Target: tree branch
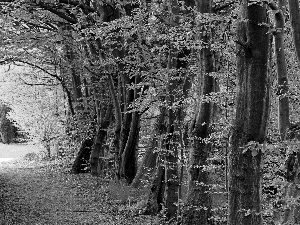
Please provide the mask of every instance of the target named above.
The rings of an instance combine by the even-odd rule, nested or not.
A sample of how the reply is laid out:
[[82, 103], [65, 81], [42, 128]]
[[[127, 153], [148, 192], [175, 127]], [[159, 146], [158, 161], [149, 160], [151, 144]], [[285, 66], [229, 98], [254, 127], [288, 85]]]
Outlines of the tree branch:
[[235, 3], [236, 3], [236, 1], [232, 1], [232, 2], [227, 3], [223, 5], [217, 6], [212, 9], [213, 12], [216, 13], [229, 7]]
[[81, 3], [77, 1], [67, 0], [59, 0], [59, 3], [62, 3], [72, 5], [78, 7], [83, 10], [85, 11], [85, 10], [93, 13], [96, 12], [98, 12], [93, 8], [91, 7], [86, 4]]
[[56, 86], [59, 84], [53, 84], [39, 83], [29, 83], [24, 80], [25, 79], [19, 78], [25, 85], [34, 86]]
[[61, 10], [61, 8], [58, 8], [56, 5], [52, 4], [47, 4], [40, 1], [40, 2], [37, 3], [37, 6], [41, 7], [41, 8], [50, 12], [56, 15], [72, 24], [74, 24], [78, 23], [78, 22], [77, 18], [73, 15], [68, 15], [64, 12], [58, 10]]

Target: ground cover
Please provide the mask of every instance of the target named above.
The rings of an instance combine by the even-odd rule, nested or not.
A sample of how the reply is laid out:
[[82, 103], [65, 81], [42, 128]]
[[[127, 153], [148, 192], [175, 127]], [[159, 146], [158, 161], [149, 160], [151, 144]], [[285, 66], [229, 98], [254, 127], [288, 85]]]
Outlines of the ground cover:
[[[48, 225], [56, 224], [60, 225], [77, 224], [98, 224], [102, 225], [141, 224], [158, 224], [160, 223], [158, 218], [138, 214], [143, 202], [143, 197], [137, 194], [132, 192], [129, 188], [122, 186], [115, 182], [93, 177], [89, 174], [74, 175], [69, 173], [69, 167], [65, 161], [52, 160], [52, 161], [41, 160], [37, 157], [27, 157], [10, 161], [4, 161], [0, 163], [0, 225]], [[35, 154], [30, 155], [35, 156]]]

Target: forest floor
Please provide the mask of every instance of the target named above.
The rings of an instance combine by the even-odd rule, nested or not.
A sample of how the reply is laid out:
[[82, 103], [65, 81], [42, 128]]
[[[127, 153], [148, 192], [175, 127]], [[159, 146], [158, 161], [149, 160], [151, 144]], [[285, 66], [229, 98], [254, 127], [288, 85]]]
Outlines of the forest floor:
[[34, 157], [13, 159], [9, 158], [0, 161], [0, 225], [48, 225], [56, 224], [60, 225], [77, 224], [98, 224], [103, 225], [142, 224], [159, 224], [159, 218], [142, 215], [138, 213], [144, 203], [144, 195], [134, 191], [129, 188], [114, 182], [93, 177], [89, 174], [83, 174], [75, 175], [69, 173], [70, 168], [65, 161], [54, 160], [50, 161], [40, 160]]

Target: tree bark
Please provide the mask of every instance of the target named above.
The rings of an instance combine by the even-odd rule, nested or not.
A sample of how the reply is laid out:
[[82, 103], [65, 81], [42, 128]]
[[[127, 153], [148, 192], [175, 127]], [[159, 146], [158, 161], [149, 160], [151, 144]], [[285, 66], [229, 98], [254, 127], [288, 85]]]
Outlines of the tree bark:
[[275, 51], [277, 62], [277, 70], [278, 86], [278, 90], [277, 94], [279, 95], [278, 114], [278, 126], [280, 134], [281, 140], [285, 140], [286, 132], [290, 125], [289, 114], [289, 99], [287, 95], [289, 87], [288, 86], [287, 68], [285, 56], [284, 45], [284, 23], [285, 25], [284, 16], [282, 10], [277, 7], [274, 3], [269, 3], [270, 8], [275, 11], [275, 17], [276, 29], [273, 33], [275, 37]]
[[164, 159], [162, 153], [162, 135], [166, 133], [166, 130], [165, 121], [167, 118], [167, 112], [166, 107], [162, 106], [160, 108], [160, 113], [154, 128], [155, 135], [157, 136], [157, 159], [154, 176], [152, 180], [151, 185], [150, 191], [148, 196], [146, 209], [145, 213], [148, 214], [154, 214], [158, 213], [161, 209], [163, 204], [164, 204], [164, 188], [165, 190], [164, 178], [165, 170], [163, 162]]
[[[164, 196], [165, 198], [166, 216], [169, 219], [176, 219], [177, 213], [177, 207], [176, 203], [178, 203], [178, 190], [179, 186], [178, 171], [178, 167], [177, 163], [178, 159], [178, 145], [179, 139], [177, 134], [175, 133], [179, 130], [175, 128], [179, 126], [175, 125], [181, 121], [179, 117], [176, 116], [176, 112], [172, 109], [168, 109], [168, 123], [165, 144], [165, 191]], [[173, 105], [175, 99], [170, 101], [170, 106]], [[180, 111], [182, 109], [176, 109]], [[171, 87], [174, 91], [173, 87]]]
[[[204, 168], [207, 163], [207, 158], [209, 157], [211, 146], [209, 143], [205, 143], [204, 139], [209, 137], [211, 130], [210, 126], [213, 121], [214, 115], [213, 110], [215, 104], [208, 102], [199, 103], [199, 107], [196, 109], [194, 121], [191, 126], [190, 131], [191, 140], [192, 140], [190, 153], [189, 176], [189, 187], [183, 217], [183, 224], [210, 224], [209, 219], [211, 215], [211, 196], [209, 192], [209, 174]], [[201, 50], [200, 54], [201, 56], [200, 61], [201, 65], [200, 80], [202, 84], [198, 93], [202, 96], [207, 95], [215, 91], [216, 81], [213, 77], [209, 75], [210, 72], [214, 72], [213, 52], [211, 51], [210, 46], [205, 46], [205, 48]], [[202, 0], [204, 1], [199, 1], [198, 10], [202, 13], [211, 13], [211, 0]], [[209, 31], [207, 34], [201, 37], [204, 43], [209, 43], [210, 38]]]
[[[185, 98], [190, 86], [189, 78], [184, 76], [184, 71], [187, 67], [186, 61], [181, 59], [182, 54], [186, 56], [183, 52], [178, 52], [175, 50], [169, 50], [168, 70], [180, 69], [182, 77], [179, 79], [175, 79], [171, 76], [169, 76], [166, 97], [162, 98], [160, 102], [166, 102], [165, 105], [161, 106], [159, 119], [157, 124], [159, 137], [162, 139], [158, 141], [158, 161], [156, 167], [156, 171], [148, 198], [146, 212], [157, 213], [161, 208], [157, 206], [162, 204], [166, 209], [166, 218], [170, 220], [176, 219], [177, 213], [177, 208], [176, 204], [178, 201], [179, 182], [178, 175], [178, 152], [180, 140], [179, 133], [180, 125], [183, 120], [183, 110], [181, 100]], [[179, 100], [179, 105], [174, 108], [174, 103]]]
[[161, 106], [159, 115], [158, 115], [154, 125], [154, 134], [152, 138], [151, 137], [150, 145], [147, 149], [137, 173], [137, 174], [133, 181], [132, 186], [136, 188], [139, 187], [140, 184], [143, 179], [150, 181], [153, 177], [150, 174], [154, 173], [155, 171], [157, 161], [158, 157], [158, 150], [159, 144], [158, 136], [164, 133], [165, 133], [165, 127], [163, 126], [166, 115], [166, 110], [163, 106], [162, 108]]
[[112, 106], [108, 105], [104, 118], [100, 118], [101, 122], [98, 127], [97, 133], [95, 138], [94, 141], [93, 148], [91, 152], [90, 158], [91, 172], [92, 176], [104, 175], [103, 166], [105, 163], [104, 159], [103, 159], [105, 155], [104, 151], [105, 151], [103, 146], [107, 135], [107, 130], [110, 123], [111, 116], [112, 112]]
[[133, 112], [131, 116], [132, 117], [130, 127], [130, 131], [127, 137], [126, 144], [123, 151], [121, 161], [120, 170], [120, 174], [122, 178], [125, 178], [127, 183], [131, 184], [136, 174], [137, 168], [137, 156], [136, 158], [137, 152], [137, 147], [139, 135], [139, 126], [140, 116], [138, 112]]
[[[207, 160], [210, 154], [211, 144], [204, 141], [205, 138], [209, 138], [212, 131], [210, 127], [214, 119], [215, 115], [214, 111], [215, 107], [215, 103], [203, 102], [196, 108], [195, 116], [190, 128], [191, 145], [189, 171], [189, 187], [183, 217], [183, 224], [212, 224], [210, 219], [211, 215], [211, 209], [212, 199], [209, 188], [209, 172], [204, 169], [207, 164]], [[199, 52], [201, 56], [199, 68], [201, 69], [199, 76], [200, 81], [198, 95], [199, 93], [199, 98], [210, 94], [218, 89], [216, 79], [209, 75], [211, 72], [215, 72], [214, 63], [214, 57], [209, 44]], [[198, 2], [198, 10], [201, 13], [211, 13], [212, 2], [209, 0], [202, 0]], [[204, 43], [210, 43], [211, 39], [211, 33], [208, 31], [200, 37]], [[206, 24], [202, 24], [205, 30], [209, 30], [208, 25]]]
[[300, 122], [292, 124], [287, 131], [286, 140], [290, 142], [289, 147], [289, 156], [288, 156], [285, 164], [286, 174], [286, 178], [288, 183], [285, 188], [285, 201], [286, 199], [284, 210], [280, 209], [276, 213], [280, 215], [277, 218], [279, 224], [300, 224], [300, 211], [299, 200], [300, 192], [299, 188], [300, 180], [300, 153], [297, 146], [300, 140], [300, 132], [299, 134]]
[[158, 161], [156, 165], [156, 170], [154, 178], [151, 185], [151, 189], [148, 197], [146, 213], [154, 214], [160, 211], [162, 204], [166, 209], [166, 219], [172, 219], [176, 218], [177, 210], [176, 204], [178, 201], [178, 176], [177, 159], [178, 151], [177, 153], [178, 138], [175, 132], [176, 121], [177, 117], [175, 113], [172, 109], [167, 109], [166, 105], [161, 107], [161, 118], [163, 118], [159, 125], [159, 132], [160, 138], [158, 146], [159, 150], [158, 155]]
[[165, 182], [164, 178], [165, 170], [162, 162], [160, 157], [158, 157], [158, 160], [155, 172], [155, 175], [151, 185], [151, 187], [147, 201], [146, 209], [144, 213], [145, 214], [155, 215], [156, 214], [160, 211], [161, 211], [162, 207], [164, 204], [164, 189], [165, 187], [164, 182]]
[[84, 139], [86, 140], [82, 141], [80, 149], [74, 162], [72, 166], [71, 173], [78, 174], [83, 172], [82, 169], [82, 164], [88, 162], [88, 161], [90, 157], [91, 150], [93, 143], [94, 142], [90, 139]]
[[236, 117], [231, 138], [231, 147], [229, 157], [229, 200], [228, 225], [262, 225], [261, 196], [260, 190], [261, 186], [261, 151], [259, 147], [265, 140], [267, 123], [269, 116], [269, 89], [267, 69], [268, 65], [268, 49], [269, 45], [268, 28], [262, 24], [267, 21], [267, 12], [266, 7], [258, 3], [251, 2], [247, 0], [241, 1], [241, 18], [237, 28], [237, 63], [238, 85]]
[[[65, 56], [65, 58], [67, 65], [64, 66], [68, 68], [67, 69], [71, 78], [72, 83], [73, 95], [73, 100], [74, 102], [78, 102], [82, 96], [80, 75], [79, 72], [79, 68], [77, 67], [78, 63], [76, 61], [76, 56], [74, 51], [74, 45], [71, 28], [70, 25], [62, 25], [62, 27], [61, 27], [64, 40]], [[74, 107], [78, 109], [81, 107]]]
[[156, 138], [152, 138], [151, 142], [149, 147], [147, 147], [145, 154], [143, 157], [143, 159], [139, 167], [136, 175], [131, 185], [134, 188], [138, 188], [143, 187], [143, 184], [141, 183], [149, 183], [150, 179], [151, 177], [152, 179], [153, 172], [155, 168], [156, 164], [157, 156], [157, 152], [155, 152], [155, 148], [157, 147], [157, 140], [154, 139]]
[[289, 0], [289, 6], [290, 18], [292, 26], [293, 32], [294, 46], [295, 44], [296, 53], [298, 61], [299, 64], [300, 62], [300, 18], [299, 1], [297, 0]]

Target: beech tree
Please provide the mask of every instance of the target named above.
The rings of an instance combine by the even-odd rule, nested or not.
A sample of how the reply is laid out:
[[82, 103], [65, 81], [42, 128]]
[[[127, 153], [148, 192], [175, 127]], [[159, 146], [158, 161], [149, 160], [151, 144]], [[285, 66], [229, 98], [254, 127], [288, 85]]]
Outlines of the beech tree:
[[[126, 40], [121, 37], [117, 32], [119, 19], [126, 15], [131, 15], [131, 11], [137, 6], [133, 3], [116, 6], [108, 3], [102, 4], [98, 4], [95, 2], [87, 2], [82, 4], [76, 1], [72, 2], [58, 1], [60, 2], [41, 2], [27, 3], [21, 6], [20, 10], [27, 13], [28, 17], [17, 18], [20, 9], [10, 12], [14, 19], [27, 27], [37, 27], [42, 29], [60, 32], [63, 39], [63, 54], [62, 61], [67, 62], [62, 65], [61, 73], [64, 77], [58, 77], [64, 84], [65, 89], [72, 93], [72, 96], [68, 95], [70, 106], [74, 104], [78, 112], [75, 113], [79, 123], [84, 119], [81, 111], [86, 109], [82, 105], [82, 97], [88, 97], [87, 95], [83, 96], [82, 87], [85, 86], [88, 94], [89, 84], [84, 85], [84, 81], [90, 80], [96, 82], [95, 76], [101, 79], [104, 76], [108, 76], [106, 86], [110, 87], [110, 94], [112, 99], [117, 99], [114, 103], [116, 128], [114, 145], [118, 153], [118, 174], [130, 184], [136, 174], [136, 147], [138, 139], [139, 112], [133, 112], [129, 110], [130, 105], [134, 102], [138, 95], [138, 88], [134, 90], [127, 87], [139, 83], [139, 75], [131, 77], [132, 73], [124, 72], [129, 68], [124, 67], [126, 59], [123, 52], [127, 51], [123, 45]], [[86, 29], [86, 33], [90, 38], [86, 38], [84, 42], [76, 41], [75, 37], [82, 29]], [[91, 67], [84, 66], [84, 61], [79, 60], [83, 54], [92, 56], [88, 60]], [[18, 2], [13, 1], [4, 1], [7, 5], [7, 9], [13, 9], [18, 6]], [[50, 20], [48, 18], [41, 18], [40, 15], [35, 13], [35, 9], [41, 9], [43, 13], [50, 15]], [[100, 29], [95, 32], [94, 27], [96, 20], [89, 15], [95, 15], [100, 23]], [[100, 149], [99, 140], [104, 138], [97, 134], [94, 146]], [[84, 74], [88, 72], [92, 73], [92, 79], [85, 79]], [[106, 22], [118, 21], [112, 24], [108, 30], [106, 26]], [[69, 8], [76, 8], [80, 9], [71, 12]], [[91, 125], [87, 125], [87, 129], [94, 129]], [[101, 29], [108, 36], [102, 36]], [[81, 49], [88, 52], [82, 54]], [[115, 36], [119, 42], [114, 42]], [[110, 76], [114, 76], [112, 83]], [[96, 130], [105, 129], [97, 127]], [[78, 23], [81, 18], [83, 23]], [[120, 58], [122, 62], [117, 62]], [[98, 117], [98, 122], [102, 119]], [[88, 124], [94, 123], [89, 121]], [[94, 67], [98, 67], [97, 71]], [[121, 96], [119, 100], [117, 96]], [[39, 17], [40, 21], [36, 20]]]
[[262, 224], [260, 187], [261, 183], [261, 161], [262, 153], [260, 147], [265, 142], [267, 124], [269, 115], [269, 89], [267, 69], [268, 61], [268, 52], [269, 40], [268, 27], [263, 25], [267, 20], [267, 11], [266, 6], [256, 2], [251, 2], [247, 0], [242, 0], [240, 7], [240, 18], [237, 29], [237, 65], [238, 85], [236, 118], [233, 126], [233, 130], [231, 140], [231, 148], [229, 158], [229, 199], [228, 224]]
[[300, 18], [299, 1], [295, 0], [289, 0], [289, 8], [290, 18], [293, 30], [293, 35], [294, 43], [296, 51], [297, 59], [298, 57], [298, 62], [300, 62], [300, 23], [299, 25]]
[[[214, 118], [214, 104], [210, 102], [200, 102], [198, 107], [196, 108], [195, 115], [190, 127], [190, 135], [191, 141], [189, 173], [190, 176], [189, 181], [186, 205], [186, 209], [183, 218], [183, 224], [210, 224], [211, 216], [211, 201], [212, 203], [209, 187], [209, 172], [205, 168], [207, 165], [211, 149], [211, 144], [204, 141], [208, 138], [212, 130], [211, 126]], [[204, 18], [203, 23], [199, 22], [200, 32], [202, 31], [201, 39], [203, 43], [207, 43], [200, 52], [199, 66], [201, 69], [198, 80], [202, 83], [199, 84], [199, 99], [204, 96], [208, 95], [217, 90], [217, 84], [215, 78], [211, 76], [210, 72], [216, 72], [214, 65], [215, 64], [212, 50], [209, 44], [212, 39], [212, 32], [205, 22], [206, 21], [205, 17], [208, 16], [212, 9], [212, 1], [203, 0], [198, 2], [198, 10]]]
[[[229, 200], [228, 213], [228, 224], [262, 224], [262, 207], [260, 187], [262, 169], [261, 165], [266, 137], [270, 106], [269, 90], [271, 83], [268, 73], [272, 56], [270, 38], [274, 34], [277, 74], [278, 120], [278, 129], [282, 141], [290, 124], [290, 91], [288, 77], [290, 73], [287, 43], [284, 39], [285, 23], [282, 6], [283, 2], [242, 0], [238, 2], [205, 0], [183, 1], [73, 1], [58, 0], [54, 1], [28, 1], [0, 0], [2, 15], [0, 22], [6, 32], [0, 31], [5, 39], [1, 48], [1, 64], [18, 64], [35, 68], [36, 76], [20, 75], [24, 82], [35, 80], [47, 85], [61, 85], [65, 98], [61, 97], [61, 102], [67, 102], [68, 108], [63, 120], [65, 135], [78, 145], [72, 171], [76, 173], [82, 172], [79, 165], [84, 161], [89, 161], [92, 176], [105, 176], [105, 167], [109, 158], [114, 160], [110, 173], [118, 180], [137, 188], [149, 168], [150, 174], [146, 207], [146, 213], [155, 214], [163, 211], [166, 219], [175, 220], [184, 224], [212, 224], [219, 215], [213, 204], [215, 196], [210, 193], [213, 185], [210, 158], [217, 152], [222, 159], [221, 165], [225, 177], [218, 177], [227, 185]], [[298, 49], [298, 1], [289, 1], [295, 48]], [[229, 165], [222, 163], [227, 160], [227, 141], [224, 136], [231, 132]], [[270, 24], [270, 10], [274, 13], [275, 26]], [[220, 121], [215, 122], [216, 104], [218, 108]], [[138, 162], [141, 155], [145, 156], [137, 170]], [[232, 98], [236, 93], [237, 97], [236, 104]], [[218, 147], [213, 141], [218, 136]], [[236, 42], [236, 50], [230, 47]], [[220, 81], [220, 93], [218, 89], [217, 81]], [[240, 9], [235, 8], [239, 3]]]
[[287, 69], [285, 53], [284, 40], [284, 29], [285, 25], [284, 16], [282, 10], [273, 2], [268, 4], [271, 9], [275, 11], [275, 29], [273, 33], [275, 37], [275, 49], [277, 69], [278, 94], [279, 95], [278, 112], [278, 127], [282, 141], [285, 139], [286, 132], [289, 126], [290, 126], [290, 122], [289, 118], [290, 114], [288, 92], [288, 86]]

